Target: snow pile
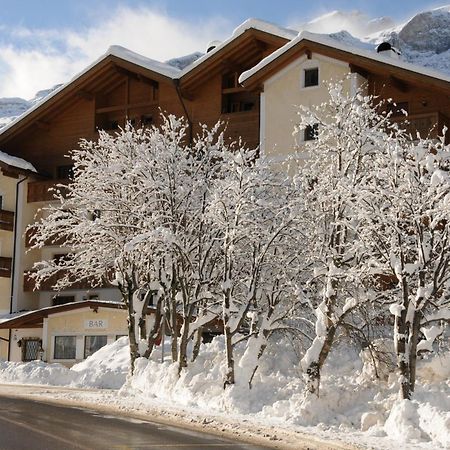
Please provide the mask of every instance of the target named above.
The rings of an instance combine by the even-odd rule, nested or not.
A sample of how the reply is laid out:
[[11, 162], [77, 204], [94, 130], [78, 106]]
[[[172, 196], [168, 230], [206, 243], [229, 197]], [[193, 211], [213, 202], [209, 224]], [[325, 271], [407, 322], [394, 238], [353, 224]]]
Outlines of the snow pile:
[[[249, 418], [281, 426], [296, 427], [307, 427], [305, 431], [313, 433], [324, 432], [360, 435], [368, 442], [376, 442], [377, 448], [391, 448], [399, 442], [406, 448], [422, 448], [435, 449], [450, 446], [450, 388], [448, 377], [450, 354], [438, 356], [422, 361], [419, 366], [419, 377], [413, 401], [398, 399], [398, 385], [394, 375], [387, 382], [376, 380], [363, 370], [364, 363], [359, 356], [360, 348], [343, 344], [336, 348], [324, 369], [319, 399], [304, 396], [302, 379], [297, 354], [287, 341], [281, 340], [270, 345], [254, 379], [250, 391], [243, 376], [248, 368], [240, 364], [236, 373], [238, 384], [224, 391], [223, 380], [226, 369], [224, 362], [224, 338], [218, 337], [208, 344], [203, 344], [199, 356], [178, 378], [176, 365], [167, 360], [161, 364], [161, 346], [156, 349], [151, 360], [137, 359], [135, 376], [127, 379], [129, 352], [126, 337], [104, 347], [87, 359], [70, 369], [58, 364], [48, 364], [38, 361], [27, 363], [0, 362], [0, 382], [24, 384], [37, 384], [89, 388], [120, 388], [118, 401], [134, 399], [139, 403], [187, 408], [201, 414], [223, 414]], [[237, 349], [236, 358], [240, 359], [243, 349]]]
[[124, 383], [128, 374], [129, 360], [129, 355], [128, 338], [122, 337], [116, 341], [102, 348], [90, 356], [85, 360], [73, 366], [70, 371], [78, 375], [76, 382], [78, 386], [85, 386], [103, 388], [120, 388]]
[[32, 384], [89, 388], [118, 389], [123, 385], [128, 374], [129, 358], [129, 352], [128, 341], [126, 337], [118, 340], [104, 347], [83, 361], [75, 365], [70, 369], [58, 363], [48, 364], [41, 361], [35, 361], [24, 363], [19, 363], [0, 361], [0, 383]]

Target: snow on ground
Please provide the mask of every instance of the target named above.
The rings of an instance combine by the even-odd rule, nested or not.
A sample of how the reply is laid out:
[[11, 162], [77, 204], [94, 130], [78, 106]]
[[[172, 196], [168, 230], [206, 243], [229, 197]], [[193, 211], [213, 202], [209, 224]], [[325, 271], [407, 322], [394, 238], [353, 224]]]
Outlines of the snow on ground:
[[[319, 400], [305, 399], [302, 394], [303, 383], [299, 371], [298, 357], [286, 342], [279, 342], [271, 347], [256, 376], [251, 391], [244, 382], [226, 390], [221, 389], [225, 368], [223, 361], [224, 342], [221, 336], [209, 344], [204, 345], [197, 360], [178, 379], [176, 365], [167, 361], [160, 363], [161, 352], [156, 352], [152, 360], [138, 359], [134, 377], [127, 379], [128, 359], [127, 338], [122, 338], [100, 350], [85, 361], [69, 369], [57, 364], [46, 364], [41, 362], [19, 363], [0, 362], [0, 382], [24, 384], [38, 384], [90, 388], [105, 388], [120, 389], [113, 403], [129, 410], [132, 404], [138, 409], [146, 408], [179, 409], [190, 414], [207, 416], [207, 421], [222, 421], [232, 419], [236, 421], [272, 426], [276, 429], [310, 434], [374, 448], [430, 449], [450, 447], [450, 354], [438, 355], [421, 361], [418, 368], [418, 380], [414, 401], [398, 401], [396, 380], [392, 373], [386, 381], [375, 381], [371, 376], [372, 371], [362, 361], [356, 348], [342, 345], [336, 349], [324, 371]], [[237, 368], [237, 379], [247, 368]], [[105, 390], [105, 403], [112, 401]]]

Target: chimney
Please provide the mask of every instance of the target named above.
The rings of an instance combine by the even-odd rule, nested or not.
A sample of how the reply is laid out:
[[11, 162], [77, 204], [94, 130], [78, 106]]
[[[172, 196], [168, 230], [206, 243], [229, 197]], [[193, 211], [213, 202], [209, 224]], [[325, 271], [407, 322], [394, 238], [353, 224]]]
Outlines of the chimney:
[[377, 53], [381, 55], [390, 57], [394, 59], [400, 59], [401, 55], [401, 53], [398, 49], [394, 47], [388, 42], [384, 42], [380, 44], [379, 44], [377, 48]]
[[218, 46], [222, 44], [222, 42], [217, 40], [213, 40], [215, 41], [212, 41], [208, 44], [206, 53], [208, 53], [214, 49]]

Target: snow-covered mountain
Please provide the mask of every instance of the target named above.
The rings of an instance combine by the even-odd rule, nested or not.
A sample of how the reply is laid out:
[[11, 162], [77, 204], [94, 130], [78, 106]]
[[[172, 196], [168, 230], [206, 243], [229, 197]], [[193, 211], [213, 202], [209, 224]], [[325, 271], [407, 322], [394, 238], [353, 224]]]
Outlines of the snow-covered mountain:
[[20, 98], [16, 97], [8, 98], [0, 98], [0, 128], [4, 127], [17, 117], [22, 114], [35, 104], [39, 102], [48, 95], [61, 85], [56, 85], [49, 89], [42, 90], [37, 92], [35, 96], [31, 100], [27, 100]]
[[[376, 45], [384, 41], [388, 41], [401, 50], [403, 59], [409, 62], [438, 70], [450, 75], [450, 4], [439, 8], [417, 14], [404, 24], [396, 25], [390, 17], [383, 17], [372, 19], [360, 12], [356, 11], [347, 12], [333, 11], [306, 23], [297, 23], [297, 29], [326, 34], [340, 42], [371, 50], [375, 50]], [[50, 89], [39, 91], [32, 100], [25, 100], [21, 98], [0, 98], [0, 128], [6, 125], [54, 90], [60, 85], [57, 85]], [[202, 53], [197, 52], [189, 55], [167, 61], [167, 63], [181, 69], [187, 66], [200, 57]]]

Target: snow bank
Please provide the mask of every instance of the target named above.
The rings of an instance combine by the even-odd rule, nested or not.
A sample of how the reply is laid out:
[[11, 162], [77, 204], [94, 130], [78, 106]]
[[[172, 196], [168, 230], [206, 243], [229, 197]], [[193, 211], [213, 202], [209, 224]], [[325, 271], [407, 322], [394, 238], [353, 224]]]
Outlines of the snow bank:
[[32, 384], [89, 388], [96, 388], [119, 389], [124, 383], [128, 373], [129, 357], [128, 339], [124, 337], [104, 347], [80, 363], [75, 365], [70, 369], [60, 364], [48, 364], [41, 361], [34, 361], [26, 363], [19, 363], [0, 361], [0, 383]]
[[366, 368], [368, 362], [358, 347], [341, 344], [334, 350], [324, 368], [319, 399], [304, 395], [299, 357], [287, 341], [281, 340], [270, 344], [255, 376], [250, 391], [245, 375], [251, 372], [245, 362], [252, 358], [240, 360], [245, 348], [238, 346], [236, 353], [236, 376], [238, 383], [229, 389], [223, 390], [223, 380], [226, 369], [224, 362], [224, 338], [218, 336], [211, 343], [202, 345], [199, 356], [178, 378], [177, 365], [170, 362], [168, 353], [165, 362], [161, 363], [161, 347], [157, 348], [150, 360], [138, 358], [134, 377], [127, 378], [129, 359], [127, 338], [123, 338], [102, 348], [86, 360], [69, 369], [57, 364], [46, 364], [41, 362], [19, 363], [0, 362], [0, 382], [38, 384], [90, 388], [120, 388], [117, 402], [130, 400], [139, 404], [190, 409], [196, 413], [208, 415], [215, 414], [252, 419], [277, 426], [285, 426], [311, 433], [328, 433], [349, 436], [380, 448], [393, 448], [401, 441], [401, 448], [416, 448], [435, 449], [450, 446], [450, 385], [448, 381], [450, 354], [431, 356], [419, 362], [417, 383], [413, 401], [399, 401], [397, 376], [390, 376], [385, 382], [374, 378], [374, 373]]

